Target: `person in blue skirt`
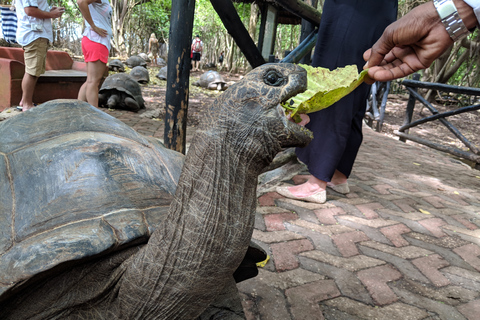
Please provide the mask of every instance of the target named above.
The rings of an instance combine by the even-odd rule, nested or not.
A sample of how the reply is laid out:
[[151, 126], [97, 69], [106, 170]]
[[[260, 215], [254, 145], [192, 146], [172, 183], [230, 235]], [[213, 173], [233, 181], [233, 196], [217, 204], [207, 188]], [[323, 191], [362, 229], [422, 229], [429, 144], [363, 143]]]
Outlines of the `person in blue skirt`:
[[[307, 165], [311, 175], [305, 183], [294, 186], [285, 186], [276, 188], [278, 193], [289, 198], [319, 203], [324, 203], [326, 199], [326, 187], [343, 194], [349, 193], [348, 178], [352, 171], [353, 165], [362, 141], [362, 123], [365, 112], [367, 96], [371, 87], [364, 83], [350, 94], [328, 108], [309, 114], [310, 122], [305, 126], [313, 131], [314, 139], [306, 148], [296, 148], [297, 158]], [[381, 36], [386, 27], [397, 19], [398, 0], [326, 0], [324, 6], [315, 49], [311, 66], [327, 68], [331, 70], [349, 65], [356, 65], [360, 73], [365, 64], [363, 53], [373, 45]]]

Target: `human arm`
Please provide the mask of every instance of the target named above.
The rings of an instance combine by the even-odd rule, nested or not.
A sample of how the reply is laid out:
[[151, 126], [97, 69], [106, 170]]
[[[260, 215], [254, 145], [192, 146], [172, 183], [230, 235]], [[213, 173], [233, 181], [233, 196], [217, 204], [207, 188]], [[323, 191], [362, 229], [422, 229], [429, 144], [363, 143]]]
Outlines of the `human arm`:
[[[387, 27], [379, 40], [368, 50], [364, 54], [364, 58], [367, 62], [364, 68], [369, 68], [368, 75], [371, 81], [388, 81], [406, 76], [419, 70], [427, 68], [444, 52], [454, 43], [447, 32], [433, 3], [430, 1], [413, 9], [403, 17], [398, 20]], [[472, 8], [462, 0], [454, 0], [455, 7], [468, 30], [476, 26], [478, 22]]]
[[24, 8], [25, 14], [31, 17], [37, 18], [40, 19], [51, 19], [58, 18], [64, 13], [65, 9], [62, 7], [52, 7], [50, 11], [44, 11], [34, 6], [29, 6]]
[[92, 30], [102, 37], [106, 37], [108, 35], [108, 31], [104, 29], [97, 27], [92, 19], [88, 5], [95, 2], [97, 3], [101, 3], [101, 0], [77, 0], [77, 3], [84, 19], [87, 21], [90, 26]]

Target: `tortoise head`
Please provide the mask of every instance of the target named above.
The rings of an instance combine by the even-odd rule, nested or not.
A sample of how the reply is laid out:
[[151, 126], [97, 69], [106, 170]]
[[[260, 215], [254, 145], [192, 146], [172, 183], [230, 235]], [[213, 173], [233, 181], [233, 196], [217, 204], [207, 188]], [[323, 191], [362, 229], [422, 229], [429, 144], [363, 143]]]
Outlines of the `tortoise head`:
[[[211, 117], [208, 122], [212, 133], [218, 135], [223, 141], [240, 140], [232, 142], [239, 148], [256, 150], [267, 157], [274, 157], [282, 148], [291, 147], [304, 147], [310, 142], [313, 136], [309, 130], [288, 120], [281, 104], [297, 94], [307, 90], [307, 72], [297, 65], [285, 63], [266, 64], [256, 68], [249, 73], [241, 80], [230, 87], [218, 98], [212, 106], [209, 113]], [[239, 141], [244, 141], [241, 145]]]

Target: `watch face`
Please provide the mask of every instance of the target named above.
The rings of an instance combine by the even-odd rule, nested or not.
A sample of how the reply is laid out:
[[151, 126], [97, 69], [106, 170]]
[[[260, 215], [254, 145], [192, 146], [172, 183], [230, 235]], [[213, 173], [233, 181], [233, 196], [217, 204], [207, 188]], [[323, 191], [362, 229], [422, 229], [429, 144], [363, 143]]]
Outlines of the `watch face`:
[[437, 5], [436, 8], [438, 12], [441, 19], [443, 19], [456, 12], [457, 12], [457, 10], [453, 2], [449, 0], [450, 1], [436, 2]]

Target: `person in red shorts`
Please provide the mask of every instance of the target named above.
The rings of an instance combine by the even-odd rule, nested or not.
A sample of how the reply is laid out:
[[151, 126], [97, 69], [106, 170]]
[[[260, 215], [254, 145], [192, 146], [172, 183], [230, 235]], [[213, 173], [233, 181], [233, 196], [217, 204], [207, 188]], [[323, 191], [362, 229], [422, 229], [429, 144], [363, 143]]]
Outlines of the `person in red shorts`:
[[105, 72], [111, 45], [110, 43], [112, 35], [111, 19], [112, 9], [108, 0], [76, 0], [85, 22], [85, 28], [82, 40], [82, 50], [84, 55], [84, 59], [87, 64], [87, 79], [80, 89], [78, 99], [89, 103], [93, 106], [98, 107], [98, 95], [99, 87], [102, 77]]

